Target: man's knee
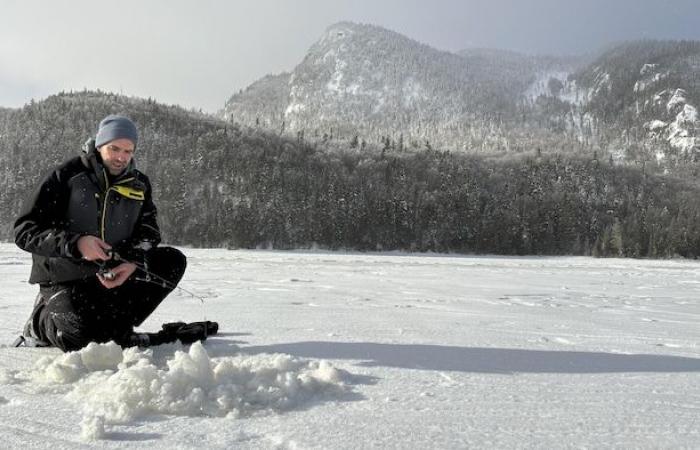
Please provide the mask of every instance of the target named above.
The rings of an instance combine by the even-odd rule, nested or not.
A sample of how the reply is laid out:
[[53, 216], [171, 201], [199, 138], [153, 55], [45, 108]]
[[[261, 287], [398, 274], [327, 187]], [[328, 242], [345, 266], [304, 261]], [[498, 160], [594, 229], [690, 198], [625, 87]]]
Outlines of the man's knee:
[[151, 251], [149, 258], [149, 270], [162, 277], [174, 284], [178, 283], [184, 275], [187, 264], [186, 256], [180, 251], [172, 247], [157, 247]]

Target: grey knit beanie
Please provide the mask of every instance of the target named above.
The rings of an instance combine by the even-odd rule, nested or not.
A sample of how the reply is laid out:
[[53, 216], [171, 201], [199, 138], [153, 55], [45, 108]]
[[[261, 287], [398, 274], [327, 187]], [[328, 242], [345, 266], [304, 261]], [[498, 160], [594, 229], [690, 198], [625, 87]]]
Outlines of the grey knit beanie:
[[136, 146], [138, 138], [138, 132], [134, 123], [129, 119], [123, 116], [115, 115], [109, 115], [100, 122], [98, 131], [96, 136], [95, 145], [98, 148], [107, 143], [117, 139], [124, 138], [131, 140], [134, 144]]

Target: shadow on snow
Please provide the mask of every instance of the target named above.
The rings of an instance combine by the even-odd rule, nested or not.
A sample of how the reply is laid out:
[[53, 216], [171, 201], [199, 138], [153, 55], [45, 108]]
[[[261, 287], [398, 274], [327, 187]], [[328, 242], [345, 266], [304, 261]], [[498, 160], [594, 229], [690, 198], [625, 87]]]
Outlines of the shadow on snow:
[[556, 351], [492, 348], [476, 348], [434, 345], [421, 345], [308, 341], [275, 345], [246, 347], [239, 349], [246, 354], [275, 353], [284, 353], [299, 357], [309, 358], [361, 360], [358, 366], [371, 367], [391, 367], [424, 370], [453, 371], [479, 373], [577, 373], [581, 374], [627, 372], [700, 372], [700, 359], [663, 355], [602, 353], [598, 352]]

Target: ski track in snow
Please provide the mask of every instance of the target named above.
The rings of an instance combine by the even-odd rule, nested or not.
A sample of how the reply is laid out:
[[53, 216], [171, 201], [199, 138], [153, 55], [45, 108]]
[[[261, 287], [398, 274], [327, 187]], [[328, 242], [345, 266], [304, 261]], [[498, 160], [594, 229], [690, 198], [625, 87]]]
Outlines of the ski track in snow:
[[3, 448], [178, 448], [581, 448], [697, 448], [700, 437], [700, 265], [697, 261], [428, 255], [185, 249], [190, 265], [181, 286], [204, 299], [204, 303], [180, 290], [173, 293], [141, 328], [153, 331], [166, 321], [218, 320], [221, 333], [200, 346], [169, 345], [144, 351], [122, 351], [108, 344], [65, 356], [55, 349], [9, 348], [30, 312], [36, 288], [26, 285], [31, 257], [9, 244], [0, 244], [0, 404], [0, 434]]

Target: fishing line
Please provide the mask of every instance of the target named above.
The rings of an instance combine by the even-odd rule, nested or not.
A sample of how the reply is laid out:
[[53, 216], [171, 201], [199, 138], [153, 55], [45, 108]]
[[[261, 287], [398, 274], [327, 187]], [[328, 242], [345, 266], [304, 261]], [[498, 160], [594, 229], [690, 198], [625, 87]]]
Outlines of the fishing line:
[[[111, 260], [133, 264], [149, 277], [156, 279], [154, 280], [147, 278], [145, 279], [139, 278], [139, 280], [152, 283], [167, 288], [174, 289], [178, 289], [194, 298], [199, 299], [202, 304], [204, 304], [204, 298], [193, 293], [148, 270], [146, 266], [137, 262], [125, 259], [117, 253], [113, 251], [108, 251], [107, 253]], [[113, 279], [114, 275], [106, 265], [109, 260], [97, 263], [101, 269], [97, 272], [106, 279]]]

